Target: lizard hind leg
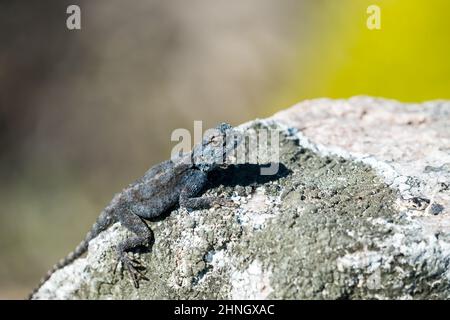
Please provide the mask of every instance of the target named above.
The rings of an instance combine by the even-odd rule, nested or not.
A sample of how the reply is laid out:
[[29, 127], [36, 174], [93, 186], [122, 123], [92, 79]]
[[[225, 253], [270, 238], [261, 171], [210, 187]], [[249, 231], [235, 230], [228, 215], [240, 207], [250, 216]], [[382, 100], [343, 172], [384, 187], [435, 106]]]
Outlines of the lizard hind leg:
[[128, 253], [139, 247], [149, 247], [152, 237], [152, 232], [145, 222], [138, 216], [133, 213], [129, 208], [124, 208], [119, 216], [119, 220], [122, 225], [135, 234], [134, 236], [126, 239], [117, 245], [116, 249], [117, 253], [117, 262], [114, 273], [120, 263], [122, 267], [122, 271], [124, 270], [128, 271], [131, 280], [135, 288], [139, 288], [139, 280], [148, 280], [144, 273], [145, 268], [138, 260], [129, 257]]

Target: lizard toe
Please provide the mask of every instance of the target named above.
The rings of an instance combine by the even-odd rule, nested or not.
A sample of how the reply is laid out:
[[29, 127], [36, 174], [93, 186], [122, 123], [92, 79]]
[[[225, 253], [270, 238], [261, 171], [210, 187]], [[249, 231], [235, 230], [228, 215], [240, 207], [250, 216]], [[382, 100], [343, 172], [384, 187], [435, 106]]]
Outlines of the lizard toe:
[[144, 280], [148, 281], [149, 279], [145, 276], [143, 272], [144, 272], [146, 268], [142, 266], [141, 262], [136, 259], [132, 259], [130, 258], [126, 255], [122, 255], [121, 259], [120, 257], [120, 262], [124, 268], [128, 271], [129, 276], [135, 288], [139, 288], [139, 281]]

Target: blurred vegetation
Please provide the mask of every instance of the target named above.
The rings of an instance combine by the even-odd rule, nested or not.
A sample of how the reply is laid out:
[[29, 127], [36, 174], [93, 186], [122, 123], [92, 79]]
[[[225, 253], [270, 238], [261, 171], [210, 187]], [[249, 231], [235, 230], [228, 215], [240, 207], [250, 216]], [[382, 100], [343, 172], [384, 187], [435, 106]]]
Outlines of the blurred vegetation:
[[[338, 98], [364, 94], [414, 102], [435, 99], [450, 99], [450, 20], [447, 16], [450, 12], [450, 0], [432, 0], [428, 1], [416, 0], [347, 0], [333, 1], [322, 1], [317, 7], [316, 18], [311, 26], [311, 32], [316, 34], [306, 47], [301, 39], [297, 40], [295, 50], [300, 53], [294, 61], [289, 61], [292, 72], [288, 77], [287, 83], [274, 99], [275, 103], [267, 107], [276, 112], [274, 107], [287, 106], [306, 98], [325, 97]], [[367, 17], [366, 8], [373, 3], [381, 8], [381, 30], [369, 30], [366, 26]]]
[[[335, 98], [366, 94], [410, 101], [450, 98], [450, 38], [450, 2], [445, 0], [289, 0], [277, 1], [265, 0], [229, 1], [185, 0], [119, 1], [78, 1], [47, 0], [36, 2], [4, 1], [0, 4], [0, 127], [0, 298], [24, 296], [53, 263], [73, 249], [82, 238], [100, 211], [113, 195], [155, 163], [168, 158], [171, 147], [170, 134], [177, 127], [192, 129], [194, 120], [203, 120], [205, 129], [224, 120], [236, 124], [258, 117], [264, 117], [306, 98], [325, 97]], [[82, 31], [68, 31], [65, 27], [65, 9], [69, 3], [79, 4], [82, 11]], [[381, 30], [367, 30], [367, 7], [373, 3], [381, 7]]]

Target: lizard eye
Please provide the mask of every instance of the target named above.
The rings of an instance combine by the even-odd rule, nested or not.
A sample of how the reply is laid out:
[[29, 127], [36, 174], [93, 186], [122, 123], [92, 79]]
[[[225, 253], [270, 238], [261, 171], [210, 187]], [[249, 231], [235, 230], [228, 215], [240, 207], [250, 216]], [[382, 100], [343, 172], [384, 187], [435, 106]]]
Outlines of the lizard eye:
[[216, 138], [218, 137], [215, 137], [211, 138], [210, 142], [212, 146], [216, 147], [217, 146], [220, 144], [220, 139]]

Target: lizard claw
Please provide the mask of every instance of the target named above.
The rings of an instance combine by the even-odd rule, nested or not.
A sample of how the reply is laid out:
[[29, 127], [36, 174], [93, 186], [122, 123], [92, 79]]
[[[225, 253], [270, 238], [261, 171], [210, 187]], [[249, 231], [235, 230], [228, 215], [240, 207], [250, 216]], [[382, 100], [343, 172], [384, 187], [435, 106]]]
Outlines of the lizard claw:
[[140, 280], [144, 280], [149, 281], [149, 279], [145, 276], [143, 272], [145, 268], [138, 260], [129, 258], [126, 254], [122, 254], [118, 260], [113, 272], [116, 273], [116, 271], [117, 267], [120, 263], [122, 267], [122, 279], [123, 277], [123, 272], [125, 268], [128, 272], [130, 278], [135, 288], [139, 288], [139, 282]]

